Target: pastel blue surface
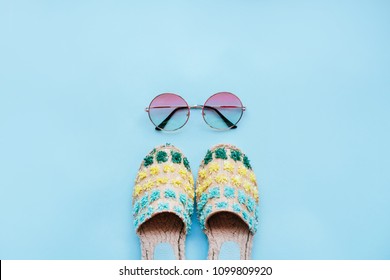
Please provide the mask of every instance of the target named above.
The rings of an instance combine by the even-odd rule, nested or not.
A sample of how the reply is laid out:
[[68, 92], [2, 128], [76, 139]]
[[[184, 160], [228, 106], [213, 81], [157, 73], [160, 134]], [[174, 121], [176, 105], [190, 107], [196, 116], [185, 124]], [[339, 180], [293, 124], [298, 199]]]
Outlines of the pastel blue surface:
[[[142, 159], [154, 146], [169, 142], [181, 148], [189, 159], [195, 175], [206, 150], [213, 145], [222, 142], [235, 144], [247, 152], [259, 180], [261, 201], [259, 230], [254, 239], [253, 259], [390, 259], [390, 148], [390, 1], [74, 1], [0, 1], [0, 259], [140, 259], [139, 241], [132, 226], [131, 197], [133, 182]], [[236, 130], [220, 133], [212, 130], [203, 122], [200, 111], [193, 111], [187, 125], [177, 133], [159, 133], [154, 130], [144, 109], [155, 95], [164, 92], [178, 92], [191, 104], [201, 103], [218, 90], [235, 92], [248, 108]], [[207, 241], [194, 217], [193, 230], [186, 240], [187, 259], [206, 259]]]

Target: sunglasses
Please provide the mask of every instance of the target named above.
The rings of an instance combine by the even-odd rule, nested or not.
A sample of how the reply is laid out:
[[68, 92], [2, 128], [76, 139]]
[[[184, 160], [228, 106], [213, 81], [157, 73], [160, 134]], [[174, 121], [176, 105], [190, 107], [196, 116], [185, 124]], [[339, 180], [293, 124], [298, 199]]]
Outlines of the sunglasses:
[[235, 129], [243, 114], [246, 109], [239, 98], [231, 92], [220, 92], [209, 97], [203, 105], [199, 105], [189, 106], [187, 102], [179, 95], [172, 93], [164, 93], [157, 96], [152, 100], [148, 108], [144, 109], [148, 114], [151, 121], [155, 126], [155, 130], [174, 131], [180, 129], [187, 123], [189, 118], [191, 109], [201, 109], [204, 121], [213, 129], [224, 130]]

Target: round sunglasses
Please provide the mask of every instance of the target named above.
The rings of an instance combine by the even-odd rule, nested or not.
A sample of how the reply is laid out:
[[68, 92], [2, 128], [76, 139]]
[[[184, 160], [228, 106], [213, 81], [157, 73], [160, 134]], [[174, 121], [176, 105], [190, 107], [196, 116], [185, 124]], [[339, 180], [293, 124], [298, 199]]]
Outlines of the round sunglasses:
[[203, 105], [199, 105], [189, 106], [187, 102], [179, 95], [172, 93], [164, 93], [157, 96], [152, 100], [148, 108], [144, 109], [148, 114], [151, 121], [155, 126], [155, 130], [174, 131], [180, 129], [187, 123], [189, 118], [191, 109], [201, 109], [204, 121], [213, 129], [224, 130], [235, 129], [243, 114], [246, 109], [239, 98], [231, 92], [220, 92], [209, 97]]

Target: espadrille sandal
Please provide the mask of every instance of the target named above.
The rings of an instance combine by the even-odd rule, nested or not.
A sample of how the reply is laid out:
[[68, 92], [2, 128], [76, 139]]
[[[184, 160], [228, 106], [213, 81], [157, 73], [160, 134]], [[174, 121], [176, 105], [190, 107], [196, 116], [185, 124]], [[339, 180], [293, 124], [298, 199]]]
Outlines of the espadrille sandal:
[[253, 237], [256, 232], [258, 221], [257, 207], [259, 198], [256, 178], [249, 161], [248, 157], [240, 151], [237, 147], [230, 145], [220, 144], [207, 151], [206, 155], [200, 166], [197, 179], [196, 196], [198, 216], [200, 224], [207, 236], [209, 242], [208, 259], [249, 259], [251, 255]]
[[168, 144], [153, 149], [143, 160], [135, 182], [133, 197], [133, 206], [134, 226], [141, 242], [142, 259], [185, 259], [185, 238], [191, 227], [191, 216], [193, 212], [194, 204], [194, 182], [188, 161], [181, 151], [175, 147]]

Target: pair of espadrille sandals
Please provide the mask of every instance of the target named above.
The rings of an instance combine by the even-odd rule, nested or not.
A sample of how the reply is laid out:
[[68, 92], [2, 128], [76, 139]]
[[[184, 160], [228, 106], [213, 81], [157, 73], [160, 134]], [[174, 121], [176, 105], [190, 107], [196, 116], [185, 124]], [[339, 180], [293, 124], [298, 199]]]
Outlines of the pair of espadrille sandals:
[[135, 182], [133, 197], [133, 207], [134, 225], [141, 242], [142, 259], [185, 259], [185, 238], [191, 227], [191, 217], [194, 211], [194, 201], [196, 201], [196, 207], [200, 224], [207, 236], [209, 242], [208, 259], [250, 259], [253, 237], [256, 232], [258, 221], [258, 204], [259, 198], [256, 178], [247, 156], [235, 146], [223, 144], [218, 145], [207, 151], [206, 155], [200, 166], [195, 191], [193, 177], [188, 160], [179, 149], [168, 144], [153, 149], [143, 160]]

